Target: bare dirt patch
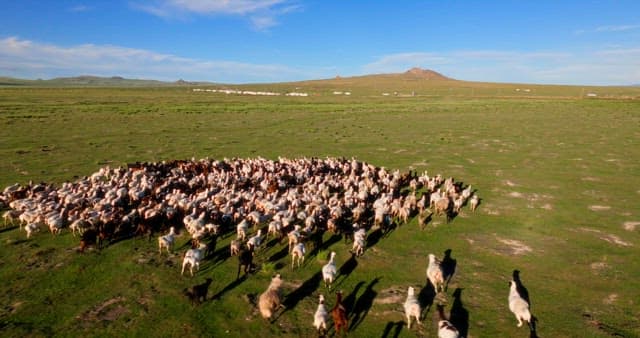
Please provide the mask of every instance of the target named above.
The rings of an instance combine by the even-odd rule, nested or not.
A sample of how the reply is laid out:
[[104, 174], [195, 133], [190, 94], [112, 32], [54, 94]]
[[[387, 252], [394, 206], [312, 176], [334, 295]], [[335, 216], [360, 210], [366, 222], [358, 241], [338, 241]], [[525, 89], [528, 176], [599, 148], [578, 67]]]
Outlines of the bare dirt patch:
[[545, 204], [544, 204], [541, 206], [539, 207], [546, 210], [553, 210], [553, 206], [551, 204], [547, 203]]
[[383, 304], [399, 304], [403, 303], [406, 299], [406, 290], [399, 286], [392, 286], [392, 287], [380, 291], [378, 295], [374, 300], [374, 303]]
[[603, 303], [610, 305], [616, 302], [618, 298], [618, 295], [614, 293], [609, 295], [604, 299], [603, 298]]
[[504, 184], [510, 187], [514, 187], [519, 185], [509, 180], [504, 180], [503, 183]]
[[515, 192], [510, 192], [508, 195], [508, 196], [516, 198], [523, 198], [524, 196], [525, 195], [519, 192], [517, 192], [513, 191]]
[[585, 177], [581, 178], [581, 180], [586, 181], [596, 182], [600, 181], [600, 179], [596, 177]]
[[117, 320], [121, 316], [129, 312], [129, 309], [122, 303], [126, 301], [125, 297], [120, 296], [108, 300], [88, 311], [79, 315], [76, 317], [83, 327], [90, 327], [97, 322], [108, 323]]
[[505, 239], [497, 237], [498, 241], [508, 246], [508, 251], [510, 251], [510, 254], [517, 255], [528, 253], [533, 251], [530, 247], [520, 241], [511, 239]]
[[599, 234], [599, 238], [610, 243], [626, 247], [633, 246], [633, 244], [628, 242], [624, 241], [617, 236], [613, 234], [608, 234], [596, 229], [587, 228], [581, 227], [580, 230], [586, 232], [590, 232], [594, 233]]
[[589, 209], [593, 211], [606, 211], [611, 209], [611, 207], [609, 206], [596, 205], [592, 205], [588, 207], [590, 208]]
[[640, 222], [636, 221], [628, 221], [630, 222], [626, 222], [623, 224], [623, 228], [628, 231], [635, 231], [637, 226], [639, 226], [640, 224]]

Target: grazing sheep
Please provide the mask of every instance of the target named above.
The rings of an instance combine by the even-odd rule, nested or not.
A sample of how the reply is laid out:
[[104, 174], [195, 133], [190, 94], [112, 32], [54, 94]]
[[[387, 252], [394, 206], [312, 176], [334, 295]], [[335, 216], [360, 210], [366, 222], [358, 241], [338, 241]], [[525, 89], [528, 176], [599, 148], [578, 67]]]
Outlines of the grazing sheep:
[[205, 282], [201, 284], [196, 285], [190, 288], [184, 288], [183, 292], [190, 300], [193, 305], [198, 305], [205, 301], [207, 297], [209, 287], [212, 282], [212, 278], [207, 278]]
[[282, 279], [279, 273], [272, 278], [271, 282], [266, 291], [262, 293], [259, 297], [259, 310], [263, 318], [267, 319], [271, 319], [274, 313], [278, 308], [283, 307], [281, 303], [281, 291]]
[[324, 297], [321, 293], [319, 296], [319, 303], [316, 311], [314, 315], [314, 320], [313, 325], [316, 329], [321, 337], [326, 334], [327, 330], [328, 313], [326, 307], [324, 303]]
[[4, 226], [5, 226], [9, 223], [13, 224], [13, 222], [19, 220], [19, 217], [21, 213], [17, 210], [8, 210], [3, 213]]
[[296, 244], [291, 252], [292, 262], [292, 269], [294, 268], [294, 264], [295, 264], [297, 260], [298, 269], [301, 265], [301, 263], [305, 263], [304, 262], [306, 250], [304, 243], [300, 243]]
[[429, 262], [426, 273], [428, 279], [434, 287], [436, 294], [441, 290], [444, 290], [444, 275], [440, 260], [437, 259], [434, 254], [428, 254]]
[[161, 255], [163, 247], [164, 248], [166, 248], [168, 254], [172, 250], [174, 242], [175, 242], [175, 228], [171, 226], [169, 234], [158, 237], [159, 252]]
[[448, 197], [444, 196], [445, 197], [442, 197], [436, 201], [434, 206], [435, 208], [435, 212], [438, 216], [443, 214], [448, 215], [449, 210], [450, 206], [450, 201]]
[[406, 300], [404, 304], [404, 309], [407, 320], [407, 325], [410, 330], [411, 326], [411, 317], [415, 317], [417, 324], [421, 325], [420, 319], [421, 313], [421, 308], [419, 303], [415, 294], [415, 289], [409, 286]]
[[446, 318], [444, 311], [444, 306], [440, 304], [437, 305], [440, 320], [439, 320], [438, 324], [438, 338], [459, 338], [460, 336], [459, 332]]
[[336, 254], [335, 252], [331, 252], [329, 262], [322, 267], [322, 273], [324, 282], [326, 287], [330, 288], [337, 274], [337, 268], [335, 262], [335, 258]]
[[332, 309], [331, 312], [332, 317], [336, 334], [340, 334], [342, 332], [346, 332], [348, 329], [348, 320], [346, 308], [342, 302], [342, 292], [338, 291], [336, 294], [336, 303]]
[[531, 325], [531, 314], [529, 308], [529, 303], [518, 293], [516, 281], [512, 280], [509, 282], [510, 286], [510, 291], [508, 299], [509, 307], [511, 311], [515, 316], [518, 322], [517, 326], [520, 327], [524, 324], [522, 321], [526, 321], [530, 327]]

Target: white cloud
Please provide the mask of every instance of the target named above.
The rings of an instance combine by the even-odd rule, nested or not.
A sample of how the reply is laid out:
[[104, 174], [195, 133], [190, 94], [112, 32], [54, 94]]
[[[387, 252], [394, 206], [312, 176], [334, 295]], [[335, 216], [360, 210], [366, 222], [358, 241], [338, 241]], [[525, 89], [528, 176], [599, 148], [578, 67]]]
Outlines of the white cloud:
[[144, 4], [137, 2], [132, 3], [133, 7], [153, 15], [165, 18], [181, 17], [189, 14], [193, 14], [209, 16], [222, 15], [231, 15], [243, 17], [249, 17], [250, 21], [255, 29], [264, 31], [279, 24], [277, 17], [299, 9], [299, 5], [293, 4], [291, 0], [158, 0], [150, 4]]
[[547, 51], [531, 52], [486, 50], [438, 52], [416, 52], [385, 55], [362, 67], [363, 73], [392, 73], [405, 71], [413, 67], [429, 68], [442, 73], [447, 76], [463, 80], [494, 82], [600, 85], [622, 85], [640, 82], [640, 49], [610, 49], [576, 53]]
[[598, 27], [593, 31], [598, 32], [611, 32], [626, 31], [631, 30], [640, 29], [640, 25], [636, 24], [632, 25], [623, 25], [603, 26]]
[[142, 78], [172, 81], [179, 79], [233, 83], [248, 82], [274, 82], [306, 79], [314, 74], [308, 71], [275, 64], [255, 64], [222, 60], [201, 60], [154, 52], [147, 50], [108, 45], [87, 44], [65, 47], [25, 40], [15, 37], [0, 39], [0, 75], [32, 79], [82, 75], [112, 76], [116, 75], [132, 78]]

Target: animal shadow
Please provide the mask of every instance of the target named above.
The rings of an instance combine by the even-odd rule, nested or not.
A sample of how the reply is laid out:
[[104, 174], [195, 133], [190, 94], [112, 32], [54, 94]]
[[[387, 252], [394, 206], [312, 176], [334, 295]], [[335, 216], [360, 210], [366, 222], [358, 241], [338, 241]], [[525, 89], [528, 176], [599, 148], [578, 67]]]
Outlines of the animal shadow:
[[451, 258], [451, 249], [447, 249], [444, 253], [444, 256], [441, 262], [441, 265], [443, 272], [445, 283], [445, 291], [448, 287], [449, 283], [455, 272], [456, 268], [457, 262], [455, 259]]
[[338, 273], [339, 278], [341, 278], [340, 282], [336, 284], [337, 288], [355, 269], [358, 265], [358, 263], [355, 254], [351, 254], [351, 256], [348, 260], [344, 262], [342, 266], [339, 268]]
[[398, 321], [394, 322], [388, 322], [385, 328], [381, 337], [384, 338], [392, 337], [395, 338], [399, 337], [401, 331], [405, 324], [405, 322], [403, 321]]
[[247, 275], [244, 275], [238, 279], [236, 279], [230, 283], [224, 288], [214, 295], [211, 299], [213, 300], [217, 300], [221, 298], [224, 294], [234, 289], [235, 288], [247, 279]]
[[291, 309], [295, 307], [301, 300], [311, 295], [316, 291], [319, 286], [322, 279], [322, 273], [318, 270], [312, 277], [308, 279], [299, 287], [288, 295], [283, 303], [286, 309]]
[[380, 278], [378, 277], [371, 281], [367, 286], [363, 294], [359, 297], [355, 303], [353, 308], [351, 321], [349, 330], [353, 330], [359, 326], [367, 315], [370, 309], [377, 294], [377, 292], [372, 288], [379, 282]]
[[431, 283], [427, 280], [425, 286], [423, 287], [418, 295], [418, 299], [419, 303], [425, 314], [428, 312], [432, 305], [436, 296], [435, 289]]
[[463, 288], [456, 288], [453, 294], [453, 303], [450, 311], [449, 320], [458, 330], [461, 337], [466, 337], [468, 332], [469, 324], [469, 315], [468, 311], [464, 307], [461, 298]]

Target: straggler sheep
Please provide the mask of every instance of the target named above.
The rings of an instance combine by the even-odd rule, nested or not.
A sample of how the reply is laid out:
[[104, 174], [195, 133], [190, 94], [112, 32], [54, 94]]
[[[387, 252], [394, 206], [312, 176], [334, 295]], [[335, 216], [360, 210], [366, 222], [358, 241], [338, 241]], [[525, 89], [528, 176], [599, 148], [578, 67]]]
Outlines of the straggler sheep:
[[170, 230], [169, 234], [158, 237], [159, 253], [162, 253], [162, 248], [166, 248], [168, 254], [172, 250], [174, 242], [175, 242], [175, 231], [174, 227], [171, 227]]
[[204, 256], [204, 253], [206, 249], [206, 244], [201, 243], [198, 248], [193, 249], [189, 249], [185, 254], [183, 261], [181, 275], [183, 275], [186, 267], [188, 264], [190, 267], [190, 271], [192, 277], [194, 274], [193, 269], [199, 270], [199, 266], [200, 262]]
[[439, 320], [438, 324], [438, 338], [459, 338], [460, 336], [459, 332], [446, 318], [444, 311], [444, 306], [440, 304], [437, 305], [440, 320]]
[[201, 284], [196, 285], [190, 288], [186, 288], [182, 291], [191, 301], [192, 305], [196, 305], [200, 304], [206, 300], [208, 292], [209, 287], [212, 281], [212, 278], [207, 278], [205, 282]]
[[323, 278], [325, 285], [325, 287], [330, 287], [333, 282], [334, 281], [337, 274], [337, 268], [335, 262], [335, 258], [336, 254], [335, 252], [331, 252], [329, 262], [322, 267], [322, 272]]
[[428, 279], [434, 287], [436, 294], [441, 290], [444, 290], [444, 275], [440, 260], [437, 259], [434, 254], [428, 254], [429, 261], [426, 273]]
[[510, 291], [508, 299], [509, 304], [509, 308], [516, 318], [518, 322], [517, 326], [520, 327], [523, 325], [523, 321], [527, 322], [530, 327], [531, 325], [531, 314], [529, 308], [529, 304], [526, 300], [522, 298], [517, 289], [516, 281], [512, 280], [509, 282], [510, 286]]
[[340, 334], [342, 332], [346, 332], [348, 329], [348, 318], [346, 309], [342, 301], [342, 292], [338, 291], [336, 294], [336, 303], [332, 309], [331, 312], [332, 317], [336, 334]]
[[272, 278], [271, 282], [266, 291], [262, 293], [259, 297], [259, 310], [263, 318], [267, 319], [271, 319], [273, 315], [278, 308], [282, 307], [281, 300], [281, 291], [282, 279], [279, 273]]
[[294, 264], [297, 262], [298, 269], [300, 267], [303, 262], [304, 264], [305, 255], [306, 251], [304, 243], [299, 243], [297, 244], [296, 244], [291, 252], [292, 262], [292, 269], [294, 268]]
[[237, 275], [236, 279], [239, 279], [241, 270], [244, 266], [244, 275], [248, 274], [251, 270], [253, 265], [253, 259], [254, 255], [253, 246], [249, 246], [245, 249], [241, 248], [238, 254], [238, 262], [239, 260]]
[[470, 202], [470, 207], [472, 211], [475, 211], [479, 203], [479, 198], [478, 196], [474, 194], [471, 198], [469, 204]]
[[328, 313], [326, 307], [324, 303], [324, 297], [323, 294], [319, 295], [319, 304], [316, 311], [314, 315], [314, 319], [313, 326], [317, 329], [319, 336], [324, 336], [327, 331]]
[[407, 320], [407, 325], [410, 330], [411, 326], [411, 317], [415, 317], [417, 323], [420, 325], [421, 308], [419, 303], [415, 294], [415, 289], [409, 286], [406, 300], [404, 304], [404, 309]]

